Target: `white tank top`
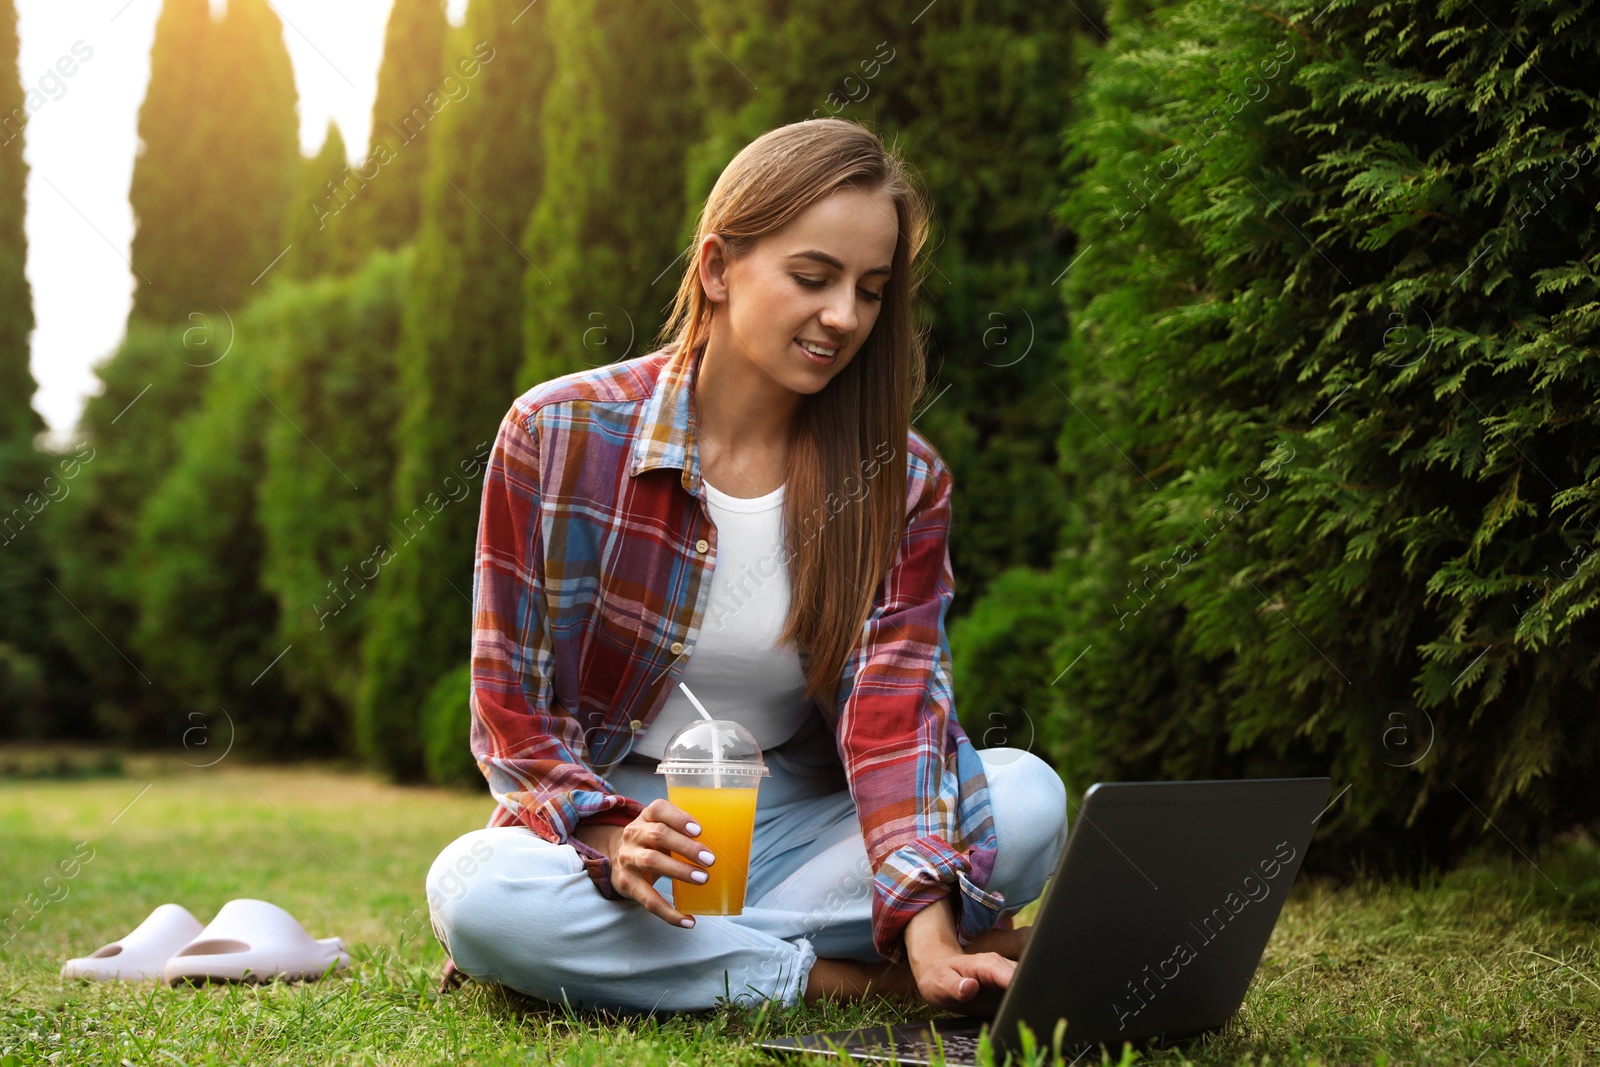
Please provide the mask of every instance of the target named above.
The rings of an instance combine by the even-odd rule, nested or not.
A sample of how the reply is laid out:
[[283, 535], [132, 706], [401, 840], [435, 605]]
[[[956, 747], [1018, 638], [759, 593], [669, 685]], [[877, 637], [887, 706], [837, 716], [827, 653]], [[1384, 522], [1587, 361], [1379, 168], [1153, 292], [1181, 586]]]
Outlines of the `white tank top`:
[[[717, 556], [711, 584], [711, 595], [696, 642], [680, 678], [715, 717], [733, 719], [748, 729], [765, 751], [793, 737], [812, 711], [811, 702], [803, 698], [805, 679], [795, 644], [775, 644], [790, 605], [788, 571], [783, 561], [782, 512], [784, 486], [758, 499], [729, 496], [702, 479], [710, 513], [717, 530]], [[701, 717], [675, 683], [652, 725], [636, 738], [631, 751], [659, 760], [671, 735], [686, 722]]]

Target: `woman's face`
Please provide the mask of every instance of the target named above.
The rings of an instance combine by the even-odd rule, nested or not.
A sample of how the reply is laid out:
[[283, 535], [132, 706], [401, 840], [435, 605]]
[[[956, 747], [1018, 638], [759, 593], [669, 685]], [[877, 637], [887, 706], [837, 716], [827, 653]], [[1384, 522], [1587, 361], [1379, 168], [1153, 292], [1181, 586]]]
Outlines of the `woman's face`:
[[[759, 239], [745, 256], [728, 262], [720, 237], [708, 235], [702, 248], [701, 280], [709, 299], [716, 305], [712, 328], [724, 330], [728, 347], [767, 373], [773, 380], [798, 393], [816, 393], [847, 366], [870, 333], [878, 317], [898, 236], [894, 201], [888, 194], [845, 187], [816, 202], [782, 229]], [[801, 341], [829, 356], [807, 353]]]

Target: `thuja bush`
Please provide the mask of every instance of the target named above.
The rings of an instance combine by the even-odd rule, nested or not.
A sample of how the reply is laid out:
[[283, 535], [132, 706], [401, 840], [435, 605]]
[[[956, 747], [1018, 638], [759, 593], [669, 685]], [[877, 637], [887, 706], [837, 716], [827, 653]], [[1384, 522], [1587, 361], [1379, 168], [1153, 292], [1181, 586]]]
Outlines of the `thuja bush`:
[[1062, 283], [1075, 326], [1061, 382], [1073, 405], [1062, 436], [1072, 507], [1049, 586], [1055, 608], [1051, 663], [1023, 700], [1049, 720], [1041, 734], [1075, 790], [1097, 779], [1329, 773], [1343, 794], [1322, 820], [1324, 858], [1442, 859], [1479, 841], [1533, 843], [1597, 816], [1592, 770], [1600, 753], [1597, 523], [1600, 513], [1600, 304], [1597, 300], [1600, 11], [1528, 0], [1251, 5], [1191, 0], [1127, 25], [1092, 63], [1080, 118], [1067, 130], [1069, 185], [1059, 216], [1077, 232], [1079, 260]]

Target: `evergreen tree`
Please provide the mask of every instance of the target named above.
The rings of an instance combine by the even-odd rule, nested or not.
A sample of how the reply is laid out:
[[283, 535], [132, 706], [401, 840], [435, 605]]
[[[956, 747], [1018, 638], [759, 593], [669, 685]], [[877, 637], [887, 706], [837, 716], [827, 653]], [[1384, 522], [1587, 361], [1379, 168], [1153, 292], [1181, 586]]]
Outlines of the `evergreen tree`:
[[302, 280], [325, 274], [343, 273], [353, 267], [359, 253], [353, 244], [356, 234], [347, 226], [341, 226], [335, 219], [342, 209], [342, 202], [329, 192], [344, 181], [349, 167], [344, 140], [336, 123], [330, 121], [324, 143], [315, 157], [304, 161], [297, 193], [290, 201], [286, 213], [282, 244], [290, 249], [272, 273], [275, 278]]
[[164, 0], [151, 49], [151, 74], [138, 119], [139, 144], [129, 193], [135, 219], [130, 258], [136, 279], [130, 318], [157, 323], [172, 323], [198, 299], [213, 299], [214, 246], [211, 220], [199, 208], [212, 175], [202, 117], [215, 88], [212, 78], [213, 28], [208, 0]]
[[268, 0], [229, 0], [225, 17], [216, 27], [210, 62], [215, 65], [215, 95], [206, 105], [203, 124], [208, 130], [208, 182], [203, 186], [203, 209], [211, 225], [208, 237], [215, 274], [206, 298], [234, 312], [261, 289], [256, 283], [285, 250], [281, 226], [303, 168], [298, 136], [297, 91], [280, 19]]
[[34, 326], [31, 290], [26, 274], [25, 192], [28, 167], [23, 154], [28, 113], [19, 77], [17, 19], [12, 0], [0, 0], [0, 163], [0, 736], [43, 737], [87, 733], [89, 726], [83, 681], [66, 650], [39, 621], [58, 594], [50, 587], [55, 575], [42, 522], [44, 512], [69, 496], [81, 464], [78, 456], [36, 452], [34, 438], [46, 426], [31, 404], [37, 386], [30, 368], [31, 333]]
[[18, 47], [16, 8], [11, 0], [0, 0], [0, 115], [7, 120], [0, 132], [0, 442], [24, 435], [28, 441], [46, 426], [30, 404], [37, 385], [30, 370], [30, 338], [34, 323], [30, 286], [25, 271], [27, 244], [23, 226], [28, 166], [23, 156], [26, 109], [17, 65]]
[[300, 168], [294, 78], [279, 19], [266, 0], [230, 0], [224, 19], [213, 24], [207, 0], [165, 0], [152, 49], [151, 76], [139, 122], [141, 143], [130, 194], [137, 221], [131, 255], [137, 281], [132, 318], [187, 327], [190, 312], [236, 311], [255, 290], [252, 285], [281, 253], [281, 223]]
[[[447, 66], [444, 50], [449, 29], [443, 0], [395, 0], [386, 28], [383, 60], [380, 66], [359, 210], [360, 240], [365, 248], [396, 248], [415, 237], [421, 221], [423, 183], [426, 178], [434, 117], [470, 94], [474, 81], [453, 65]], [[451, 59], [471, 59], [467, 56], [451, 55]]]
[[524, 236], [526, 310], [524, 324], [525, 359], [515, 392], [568, 372], [645, 354], [658, 332], [675, 289], [683, 211], [684, 154], [699, 135], [700, 107], [689, 93], [661, 92], [661, 86], [683, 85], [688, 79], [687, 46], [699, 37], [687, 20], [669, 5], [644, 7], [619, 20], [601, 0], [579, 0], [554, 7], [547, 19], [558, 68], [543, 106], [542, 132], [546, 162], [543, 189]]
[[398, 426], [399, 462], [393, 493], [396, 522], [418, 514], [430, 517], [386, 571], [374, 594], [372, 622], [362, 648], [363, 684], [357, 715], [357, 737], [362, 753], [396, 776], [415, 777], [422, 773], [421, 704], [434, 683], [468, 656], [474, 543], [478, 516], [474, 503], [446, 503], [444, 479], [484, 451], [512, 400], [522, 355], [523, 273], [529, 264], [513, 242], [524, 227], [543, 180], [539, 109], [554, 66], [545, 30], [546, 6], [503, 0], [476, 0], [451, 55], [474, 55], [481, 63], [473, 93], [441, 114], [425, 192], [422, 227], [405, 318], [400, 380], [405, 411]]
[[1600, 99], [1589, 67], [1600, 37], [1594, 18], [1519, 0], [1456, 8], [1410, 0], [1378, 9], [1291, 2], [1269, 13], [1212, 0], [1188, 0], [1126, 27], [1092, 66], [1084, 113], [1064, 138], [1080, 174], [1062, 208], [1085, 248], [1064, 285], [1076, 321], [1066, 388], [1084, 417], [1067, 420], [1060, 450], [1074, 458], [1068, 532], [1055, 576], [1054, 661], [1028, 700], [1052, 710], [1053, 749], [1076, 788], [1100, 778], [1329, 774], [1351, 790], [1319, 823], [1327, 842], [1398, 862], [1443, 856], [1501, 833], [1531, 843], [1598, 814], [1589, 771], [1600, 752], [1595, 706], [1600, 530], [1600, 380], [1596, 376]]

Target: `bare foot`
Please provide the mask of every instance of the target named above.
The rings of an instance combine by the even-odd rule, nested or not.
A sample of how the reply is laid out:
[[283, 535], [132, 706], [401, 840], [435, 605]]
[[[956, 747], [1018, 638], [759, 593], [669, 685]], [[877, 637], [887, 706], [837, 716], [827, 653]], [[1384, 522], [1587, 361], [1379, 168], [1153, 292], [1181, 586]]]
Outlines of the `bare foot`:
[[897, 963], [868, 964], [857, 960], [818, 958], [809, 973], [803, 999], [808, 1005], [828, 997], [839, 1002], [855, 1001], [870, 995], [917, 994], [917, 985], [908, 965]]

